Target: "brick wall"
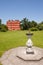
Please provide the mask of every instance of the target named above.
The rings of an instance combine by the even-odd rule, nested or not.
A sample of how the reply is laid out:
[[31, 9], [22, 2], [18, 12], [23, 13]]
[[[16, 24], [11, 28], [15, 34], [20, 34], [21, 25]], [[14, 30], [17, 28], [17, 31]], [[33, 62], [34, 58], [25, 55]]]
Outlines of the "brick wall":
[[18, 20], [8, 20], [6, 24], [9, 30], [20, 30], [20, 21]]

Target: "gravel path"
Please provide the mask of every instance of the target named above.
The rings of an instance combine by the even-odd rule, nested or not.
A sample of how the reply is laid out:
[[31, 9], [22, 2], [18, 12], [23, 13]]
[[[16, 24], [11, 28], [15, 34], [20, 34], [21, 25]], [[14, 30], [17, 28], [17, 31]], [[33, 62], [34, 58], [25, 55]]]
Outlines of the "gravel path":
[[[4, 65], [43, 65], [43, 58], [39, 60], [38, 61], [36, 60], [37, 61], [32, 60], [30, 61], [26, 61], [21, 59], [16, 56], [18, 52], [18, 50], [20, 50], [26, 47], [17, 47], [19, 48], [14, 48], [7, 51], [3, 54], [0, 60], [1, 64]], [[33, 48], [37, 50], [38, 49], [41, 53], [42, 55], [41, 56], [43, 57], [43, 49], [41, 48], [35, 47]], [[37, 57], [38, 57], [38, 56], [37, 55]]]

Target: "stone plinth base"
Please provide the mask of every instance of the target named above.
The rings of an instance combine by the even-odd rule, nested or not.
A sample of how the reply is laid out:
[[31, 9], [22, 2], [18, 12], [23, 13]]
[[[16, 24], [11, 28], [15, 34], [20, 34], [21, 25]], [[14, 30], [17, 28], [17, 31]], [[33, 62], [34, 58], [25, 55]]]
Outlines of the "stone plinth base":
[[30, 55], [26, 54], [26, 47], [17, 47], [19, 48], [14, 48], [7, 51], [3, 54], [0, 60], [1, 64], [4, 65], [43, 65], [43, 49], [37, 47], [33, 47], [35, 54], [28, 54]]
[[[38, 49], [36, 49], [32, 48], [35, 49], [31, 52], [27, 52], [29, 53], [27, 54], [25, 49], [27, 48], [23, 48], [23, 47], [17, 51], [17, 57], [18, 57], [26, 61], [31, 60], [40, 60], [43, 56], [42, 57], [42, 52]], [[34, 51], [34, 52], [33, 53], [33, 51]]]
[[26, 48], [26, 54], [34, 54], [33, 48]]

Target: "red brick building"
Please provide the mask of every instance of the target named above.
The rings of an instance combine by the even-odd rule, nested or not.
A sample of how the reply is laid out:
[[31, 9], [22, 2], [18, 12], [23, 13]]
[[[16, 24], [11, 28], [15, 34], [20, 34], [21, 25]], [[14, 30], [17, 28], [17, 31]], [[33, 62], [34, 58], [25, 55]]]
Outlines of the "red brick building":
[[18, 20], [8, 20], [6, 24], [8, 28], [8, 30], [20, 30], [20, 21]]

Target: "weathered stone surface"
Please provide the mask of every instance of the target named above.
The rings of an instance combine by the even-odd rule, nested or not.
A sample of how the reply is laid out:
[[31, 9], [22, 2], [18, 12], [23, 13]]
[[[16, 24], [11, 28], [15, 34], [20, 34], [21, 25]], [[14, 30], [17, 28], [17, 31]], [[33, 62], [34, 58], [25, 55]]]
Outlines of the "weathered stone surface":
[[27, 54], [25, 50], [23, 50], [27, 48], [22, 48], [18, 50], [17, 54], [17, 58], [18, 57], [26, 61], [29, 60], [39, 60], [43, 58], [42, 53], [42, 52], [38, 47], [37, 49], [33, 47], [34, 53], [35, 54]]
[[[32, 60], [29, 60], [27, 61], [27, 60], [24, 60], [18, 57], [17, 57], [17, 55], [21, 54], [20, 56], [24, 54], [21, 54], [21, 53], [23, 53], [23, 51], [25, 51], [26, 50], [26, 47], [18, 47], [18, 48], [13, 48], [13, 49], [11, 49], [5, 52], [5, 53], [2, 55], [1, 60], [0, 60], [2, 65], [43, 65], [43, 49], [37, 47], [33, 47], [34, 49], [34, 51], [37, 50], [37, 52], [35, 52], [36, 53], [36, 56], [34, 56], [34, 55], [32, 56], [32, 55], [25, 56], [25, 55], [23, 57], [25, 57], [25, 59], [26, 59], [26, 57], [27, 57], [28, 60], [29, 58], [32, 59]], [[36, 59], [36, 60], [33, 60], [33, 57], [38, 58], [38, 57], [42, 57], [40, 60], [38, 60]], [[18, 53], [18, 52], [21, 52], [21, 53]], [[24, 53], [25, 53], [25, 52]]]

